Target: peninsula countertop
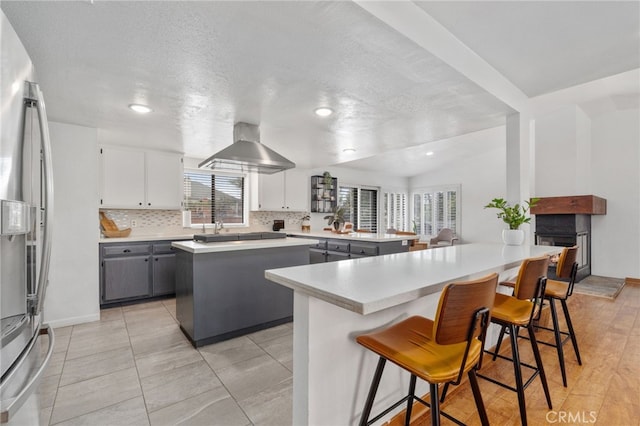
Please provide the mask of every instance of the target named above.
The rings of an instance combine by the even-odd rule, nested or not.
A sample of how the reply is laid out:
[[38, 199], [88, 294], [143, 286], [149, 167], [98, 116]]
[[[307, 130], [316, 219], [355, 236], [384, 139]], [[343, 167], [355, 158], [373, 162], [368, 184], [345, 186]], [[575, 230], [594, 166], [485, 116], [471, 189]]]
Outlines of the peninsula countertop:
[[558, 254], [562, 247], [546, 246], [509, 246], [501, 244], [479, 243], [440, 247], [436, 250], [425, 250], [334, 262], [269, 270], [265, 271], [265, 278], [289, 288], [351, 311], [365, 315], [417, 299], [424, 296], [438, 292], [449, 282], [465, 280], [494, 272], [500, 273], [519, 266], [523, 259], [536, 256]]
[[347, 240], [365, 242], [373, 242], [377, 243], [384, 242], [408, 240], [418, 239], [420, 237], [416, 235], [404, 235], [380, 233], [358, 233], [354, 232], [346, 234], [341, 234], [329, 231], [316, 231], [304, 232], [297, 230], [289, 230], [285, 229], [280, 231], [281, 232], [298, 237], [319, 238], [325, 238]]
[[313, 239], [291, 238], [277, 238], [275, 239], [247, 240], [205, 243], [194, 241], [178, 241], [172, 242], [172, 246], [190, 253], [197, 254], [259, 249], [278, 247], [307, 246], [317, 244], [318, 240]]

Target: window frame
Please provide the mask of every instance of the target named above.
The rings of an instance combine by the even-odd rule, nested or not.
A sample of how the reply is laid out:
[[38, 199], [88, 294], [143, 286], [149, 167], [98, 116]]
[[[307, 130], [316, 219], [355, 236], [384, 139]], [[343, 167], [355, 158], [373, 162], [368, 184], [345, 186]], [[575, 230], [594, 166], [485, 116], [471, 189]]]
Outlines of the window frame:
[[[183, 181], [186, 173], [214, 176], [212, 175], [232, 177], [239, 177], [243, 178], [243, 217], [241, 223], [228, 223], [223, 221], [224, 227], [228, 228], [249, 227], [250, 192], [249, 194], [250, 186], [250, 178], [248, 173], [243, 173], [225, 172], [192, 168], [184, 168], [183, 175]], [[203, 225], [201, 222], [196, 224], [192, 223], [190, 228], [195, 229], [202, 229]], [[210, 228], [214, 228], [214, 223], [205, 223], [204, 225], [205, 229]], [[183, 207], [186, 211], [186, 194], [183, 194]]]
[[375, 221], [376, 232], [380, 232], [380, 201], [381, 189], [378, 187], [366, 185], [348, 184], [349, 183], [344, 184], [338, 183], [338, 206], [343, 204], [340, 202], [341, 198], [342, 188], [356, 189], [357, 193], [356, 219], [353, 223], [356, 229], [361, 228], [360, 224], [361, 224], [362, 199], [361, 192], [362, 190], [375, 192], [376, 202], [375, 211], [373, 216]]
[[[419, 196], [420, 202], [419, 211], [420, 217], [417, 234], [434, 237], [436, 236], [442, 228], [447, 228], [452, 228], [456, 237], [460, 234], [462, 226], [461, 221], [461, 184], [448, 184], [446, 185], [438, 185], [412, 188], [410, 199], [410, 215], [411, 223], [415, 222], [416, 206], [416, 196]], [[436, 194], [440, 192], [445, 193], [455, 191], [455, 204], [456, 208], [455, 217], [455, 227], [450, 226], [450, 222], [447, 220], [447, 216], [450, 216], [447, 211], [447, 201], [443, 205], [443, 223], [441, 228], [438, 228], [438, 224], [436, 219], [436, 212], [438, 208], [436, 201]], [[432, 233], [425, 233], [425, 223], [422, 219], [424, 218], [424, 201], [423, 199], [426, 192], [432, 195], [432, 205], [431, 209], [432, 213], [431, 217]]]

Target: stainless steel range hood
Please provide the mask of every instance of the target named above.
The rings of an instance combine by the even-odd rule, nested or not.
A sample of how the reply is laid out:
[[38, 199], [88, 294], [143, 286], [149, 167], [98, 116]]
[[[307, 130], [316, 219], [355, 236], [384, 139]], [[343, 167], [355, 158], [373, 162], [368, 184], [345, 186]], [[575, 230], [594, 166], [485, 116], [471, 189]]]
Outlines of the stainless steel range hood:
[[248, 172], [264, 174], [272, 174], [295, 167], [295, 164], [281, 155], [264, 145], [260, 143], [260, 131], [257, 125], [241, 122], [234, 124], [234, 143], [205, 160], [198, 165], [200, 167], [210, 168], [214, 170]]

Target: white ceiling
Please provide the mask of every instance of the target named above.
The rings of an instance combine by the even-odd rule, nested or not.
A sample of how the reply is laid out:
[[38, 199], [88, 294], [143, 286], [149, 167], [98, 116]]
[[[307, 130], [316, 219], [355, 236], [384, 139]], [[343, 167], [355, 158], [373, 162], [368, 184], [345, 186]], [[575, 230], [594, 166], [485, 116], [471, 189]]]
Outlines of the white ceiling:
[[[498, 76], [504, 76], [524, 99], [640, 67], [640, 2], [418, 2], [413, 22], [398, 22], [392, 13], [372, 15], [366, 2], [111, 2], [96, 0], [92, 2], [1, 2], [1, 7], [20, 36], [36, 64], [51, 120], [99, 128], [100, 141], [184, 152], [189, 157], [204, 158], [232, 143], [232, 125], [239, 120], [261, 125], [262, 142], [303, 167], [321, 168], [339, 163], [367, 170], [381, 170], [382, 158], [397, 158], [408, 166], [391, 165], [386, 171], [407, 177], [424, 171], [424, 164], [407, 161], [426, 144], [438, 141], [438, 150], [452, 149], [450, 153], [432, 158], [434, 164], [455, 156], [454, 137], [502, 125], [506, 114], [514, 113], [514, 105], [429, 49], [412, 38], [411, 27], [430, 26], [433, 16], [449, 34], [469, 47], [471, 56], [479, 55]], [[142, 117], [126, 109], [129, 103], [148, 103], [155, 111]], [[313, 109], [325, 105], [336, 110], [328, 119], [315, 117]], [[356, 148], [356, 153], [345, 154], [343, 148]], [[383, 4], [392, 10], [401, 4]]]

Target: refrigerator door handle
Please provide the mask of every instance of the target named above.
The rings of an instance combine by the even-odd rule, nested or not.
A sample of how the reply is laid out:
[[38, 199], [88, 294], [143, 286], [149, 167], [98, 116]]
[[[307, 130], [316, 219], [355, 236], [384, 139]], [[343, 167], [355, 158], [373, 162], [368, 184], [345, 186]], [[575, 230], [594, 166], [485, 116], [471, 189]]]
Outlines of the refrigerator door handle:
[[46, 110], [43, 95], [37, 83], [30, 83], [30, 94], [35, 96], [35, 104], [38, 114], [38, 118], [40, 133], [42, 138], [41, 147], [42, 145], [44, 188], [44, 226], [42, 242], [42, 261], [38, 279], [38, 284], [35, 295], [32, 295], [35, 309], [34, 315], [38, 315], [42, 310], [48, 279], [51, 251], [53, 210], [53, 180], [51, 147]]
[[[47, 367], [53, 352], [55, 340], [54, 332], [50, 325], [46, 325], [46, 333], [48, 336], [48, 348], [47, 353], [36, 373], [31, 378], [28, 382], [15, 397], [7, 401], [3, 401], [2, 410], [0, 413], [0, 423], [7, 423], [35, 390], [45, 369]], [[33, 348], [36, 341], [43, 332], [41, 329], [31, 340], [21, 359], [12, 371], [14, 372], [18, 370]], [[11, 372], [10, 376], [5, 379], [5, 383], [11, 381]]]

